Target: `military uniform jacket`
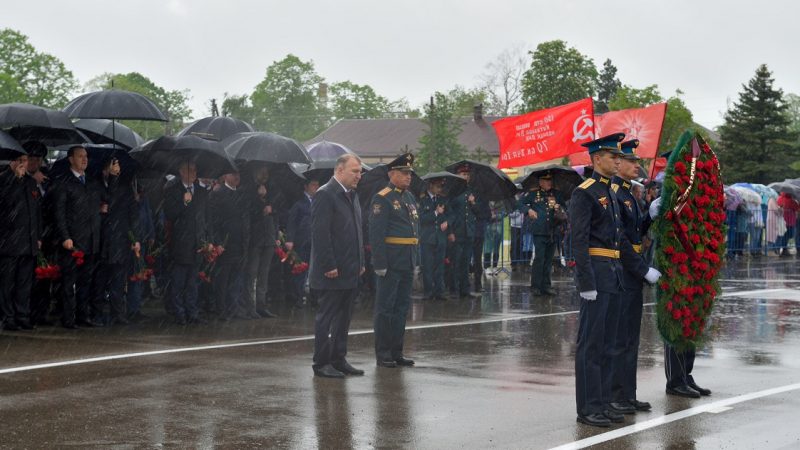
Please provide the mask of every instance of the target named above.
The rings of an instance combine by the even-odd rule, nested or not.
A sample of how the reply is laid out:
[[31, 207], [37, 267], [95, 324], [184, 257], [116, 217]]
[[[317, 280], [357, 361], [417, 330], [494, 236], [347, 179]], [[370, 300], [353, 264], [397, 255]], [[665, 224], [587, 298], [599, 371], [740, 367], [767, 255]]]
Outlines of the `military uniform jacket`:
[[[450, 213], [448, 216], [448, 221], [450, 233], [454, 234], [458, 241], [471, 241], [476, 235], [477, 220], [476, 216], [481, 214], [478, 196], [474, 194], [471, 188], [467, 188], [464, 192], [452, 199], [450, 203]], [[468, 202], [468, 196], [471, 194], [475, 195], [477, 201], [473, 204]]]
[[[561, 193], [555, 190], [544, 192], [539, 190], [526, 193], [518, 202], [518, 210], [527, 216], [529, 210], [535, 211], [537, 215], [537, 219], [531, 219], [531, 233], [535, 235], [541, 235], [552, 236], [557, 226], [566, 221], [565, 207]], [[553, 195], [557, 204], [560, 205], [560, 210], [556, 213], [555, 207], [549, 207], [548, 198]]]
[[[641, 249], [642, 237], [645, 232], [643, 228], [643, 213], [639, 207], [638, 203], [630, 191], [631, 185], [629, 182], [615, 176], [612, 180], [611, 189], [616, 195], [619, 207], [621, 220], [624, 232], [628, 240], [631, 244], [635, 252], [641, 255]], [[642, 284], [642, 279], [629, 271], [625, 270], [623, 278], [623, 286], [627, 289], [634, 289], [641, 288]]]
[[[447, 236], [450, 230], [441, 231], [441, 224], [448, 221], [448, 203], [446, 197], [441, 196], [437, 196], [435, 201], [426, 191], [419, 200], [419, 224], [420, 244], [437, 245], [447, 244]], [[438, 205], [446, 206], [444, 214], [437, 215], [436, 210]]]
[[[595, 172], [592, 176], [574, 190], [569, 207], [569, 216], [572, 245], [576, 264], [576, 278], [579, 292], [598, 291], [609, 293], [618, 293], [621, 287], [623, 267], [642, 279], [649, 269], [639, 255], [635, 253], [622, 228], [618, 202], [614, 193], [610, 186], [610, 180]], [[616, 256], [589, 255], [591, 251], [596, 253], [599, 248], [601, 253], [611, 254]]]
[[417, 251], [419, 220], [417, 205], [411, 193], [397, 188], [390, 183], [388, 187], [375, 194], [370, 207], [369, 226], [369, 241], [372, 252], [372, 262], [375, 270], [387, 269], [401, 271], [412, 271], [417, 264]]
[[0, 174], [0, 210], [3, 214], [0, 218], [0, 256], [35, 256], [38, 251], [38, 242], [41, 238], [42, 230], [42, 224], [40, 200], [41, 195], [34, 180], [26, 174], [21, 178], [17, 178], [12, 170], [7, 169]]

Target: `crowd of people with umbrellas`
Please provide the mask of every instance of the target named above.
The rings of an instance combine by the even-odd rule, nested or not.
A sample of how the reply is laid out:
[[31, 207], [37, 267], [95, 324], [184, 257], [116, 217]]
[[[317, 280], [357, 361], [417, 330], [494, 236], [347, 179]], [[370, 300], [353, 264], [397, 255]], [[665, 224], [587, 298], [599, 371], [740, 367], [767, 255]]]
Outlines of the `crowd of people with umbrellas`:
[[[272, 318], [271, 302], [282, 299], [299, 308], [314, 303], [314, 295], [305, 288], [310, 254], [310, 206], [316, 189], [331, 178], [338, 157], [352, 151], [336, 143], [323, 141], [306, 147], [278, 134], [255, 131], [248, 123], [224, 116], [200, 119], [174, 135], [146, 141], [118, 120], [168, 121], [166, 116], [146, 97], [117, 89], [81, 95], [60, 111], [24, 104], [0, 104], [0, 160], [7, 162], [0, 172], [0, 309], [5, 330], [26, 330], [58, 321], [66, 328], [105, 326], [144, 319], [143, 301], [160, 298], [171, 320], [179, 324], [204, 323], [209, 320]], [[483, 163], [467, 160], [452, 163], [446, 170], [413, 177], [410, 189], [419, 200], [427, 199], [447, 220], [421, 220], [420, 247], [424, 298], [434, 300], [470, 297], [481, 291], [485, 268], [499, 269], [510, 263], [512, 270], [531, 271], [531, 288], [547, 296], [554, 259], [567, 266], [570, 254], [564, 211], [572, 191], [584, 178], [572, 168], [553, 165], [535, 168], [516, 185], [500, 170]], [[733, 253], [743, 251], [745, 241], [756, 252], [764, 239], [783, 251], [795, 234], [800, 182], [789, 180], [767, 186], [741, 183], [726, 187], [726, 207], [729, 212], [729, 240], [743, 245], [728, 245]], [[373, 196], [388, 184], [386, 166], [365, 167], [357, 192], [366, 213]], [[643, 208], [658, 196], [655, 182], [634, 189]], [[374, 285], [371, 270], [363, 278], [366, 292]], [[511, 249], [504, 248], [508, 236]]]

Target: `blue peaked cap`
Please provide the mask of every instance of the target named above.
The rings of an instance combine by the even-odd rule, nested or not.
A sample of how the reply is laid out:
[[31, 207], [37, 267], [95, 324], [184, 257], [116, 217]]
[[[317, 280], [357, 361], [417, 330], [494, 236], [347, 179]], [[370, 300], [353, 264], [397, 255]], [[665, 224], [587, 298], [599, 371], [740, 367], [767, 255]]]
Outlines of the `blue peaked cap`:
[[603, 150], [608, 151], [614, 154], [622, 155], [621, 144], [625, 137], [625, 133], [613, 133], [615, 134], [608, 135], [592, 141], [581, 144], [583, 146], [588, 148], [588, 152], [590, 155], [596, 152]]

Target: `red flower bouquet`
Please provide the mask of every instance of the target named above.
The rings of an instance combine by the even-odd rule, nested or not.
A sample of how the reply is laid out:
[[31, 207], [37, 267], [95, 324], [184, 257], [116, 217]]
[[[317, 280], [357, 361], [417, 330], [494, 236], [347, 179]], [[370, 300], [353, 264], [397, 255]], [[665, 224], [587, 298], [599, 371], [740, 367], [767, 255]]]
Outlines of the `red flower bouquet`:
[[40, 253], [37, 257], [37, 266], [35, 269], [35, 278], [38, 280], [56, 280], [60, 278], [60, 267], [47, 261], [45, 257]]
[[275, 252], [278, 256], [282, 264], [283, 263], [288, 263], [291, 267], [291, 272], [294, 276], [300, 274], [308, 270], [309, 264], [303, 261], [297, 253], [292, 248], [291, 250], [286, 248], [286, 239], [283, 232], [279, 232], [278, 238], [279, 245], [275, 247]]
[[75, 249], [71, 254], [71, 255], [75, 261], [75, 265], [79, 266], [83, 265], [85, 262], [84, 257], [85, 259], [85, 253], [82, 251]]
[[723, 204], [724, 198], [719, 162], [715, 154], [700, 136], [686, 131], [679, 141], [669, 160], [665, 174], [660, 217], [655, 226], [657, 238], [656, 261], [663, 275], [657, 289], [657, 321], [660, 332], [665, 341], [680, 351], [696, 347], [703, 341], [704, 333], [716, 296], [720, 291], [718, 276], [725, 250], [726, 217]]

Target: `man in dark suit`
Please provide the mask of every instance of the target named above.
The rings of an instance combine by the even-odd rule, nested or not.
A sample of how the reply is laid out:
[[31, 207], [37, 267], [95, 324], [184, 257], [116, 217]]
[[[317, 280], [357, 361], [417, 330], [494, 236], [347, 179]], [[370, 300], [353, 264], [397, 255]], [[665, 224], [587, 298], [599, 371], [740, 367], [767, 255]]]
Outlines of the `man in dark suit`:
[[361, 177], [361, 160], [355, 154], [345, 154], [338, 158], [333, 177], [317, 191], [312, 204], [311, 229], [310, 287], [320, 291], [319, 309], [315, 319], [315, 346], [313, 369], [316, 376], [335, 378], [343, 378], [345, 374], [363, 375], [363, 370], [356, 369], [346, 361], [347, 339], [354, 300], [358, 294], [359, 277], [365, 272], [361, 210], [355, 190]]
[[[132, 184], [127, 180], [121, 179], [119, 162], [112, 158], [103, 165], [102, 182], [108, 202], [108, 206], [102, 215], [101, 250], [95, 291], [93, 295], [98, 305], [104, 305], [107, 294], [110, 302], [110, 323], [127, 324], [124, 294], [127, 269], [135, 253], [139, 253], [141, 248], [138, 238], [138, 204], [136, 203]], [[97, 316], [98, 321], [103, 320]]]
[[171, 261], [169, 299], [170, 309], [174, 313], [176, 323], [181, 324], [200, 322], [198, 300], [198, 273], [202, 257], [198, 252], [206, 242], [209, 247], [206, 220], [206, 210], [209, 193], [196, 184], [197, 174], [195, 163], [186, 162], [179, 169], [179, 178], [164, 190], [164, 213], [167, 221], [171, 224], [168, 242]]
[[424, 294], [425, 298], [433, 300], [447, 300], [444, 296], [444, 261], [446, 252], [448, 235], [447, 208], [447, 200], [443, 195], [444, 178], [428, 180], [428, 190], [420, 197], [419, 206], [420, 249]]
[[88, 327], [103, 325], [93, 320], [103, 309], [90, 297], [95, 279], [101, 239], [101, 212], [107, 209], [104, 199], [103, 190], [99, 182], [86, 176], [85, 170], [88, 164], [87, 150], [81, 146], [73, 146], [68, 149], [67, 156], [71, 169], [62, 177], [54, 188], [54, 212], [57, 231], [61, 245], [59, 252], [59, 263], [62, 274], [62, 325], [67, 328], [76, 328], [80, 325]]
[[[453, 262], [455, 266], [453, 277], [455, 290], [459, 298], [469, 298], [474, 296], [470, 291], [470, 284], [469, 280], [470, 264], [474, 250], [474, 244], [477, 233], [477, 217], [481, 215], [481, 209], [477, 195], [469, 185], [464, 192], [450, 200], [450, 210], [448, 223], [450, 232], [450, 241], [454, 242], [453, 253]], [[471, 167], [467, 164], [457, 167], [457, 173], [469, 184], [471, 176]]]
[[[319, 188], [319, 181], [315, 179], [307, 179], [304, 184], [304, 195], [302, 199], [297, 201], [291, 208], [289, 212], [286, 229], [286, 241], [285, 245], [288, 250], [294, 250], [302, 261], [309, 262], [311, 255], [311, 209], [314, 196]], [[308, 271], [293, 275], [292, 295], [298, 308], [304, 305], [303, 299], [304, 286], [308, 277]]]
[[243, 289], [245, 280], [244, 270], [250, 248], [250, 231], [251, 219], [247, 199], [240, 187], [240, 176], [238, 172], [224, 174], [224, 183], [210, 194], [208, 215], [212, 237], [215, 244], [224, 246], [225, 251], [216, 261], [212, 284], [217, 307], [217, 314], [221, 319], [240, 318], [256, 318], [249, 311], [250, 306]]
[[416, 202], [409, 190], [413, 168], [413, 154], [407, 153], [387, 164], [389, 179], [389, 185], [374, 196], [370, 207], [369, 226], [369, 239], [374, 270], [378, 276], [377, 280], [374, 320], [376, 363], [379, 367], [393, 368], [398, 366], [414, 366], [414, 360], [404, 357], [403, 346], [406, 318], [411, 302], [411, 294], [414, 271], [418, 264], [417, 258], [418, 252], [419, 218]]
[[252, 179], [242, 184], [242, 192], [249, 216], [250, 238], [246, 268], [245, 282], [246, 290], [244, 297], [243, 313], [253, 318], [273, 318], [277, 316], [268, 309], [268, 286], [270, 266], [275, 254], [277, 235], [277, 211], [273, 211], [273, 193], [268, 185], [269, 175], [269, 169], [265, 164], [252, 167]]
[[30, 330], [34, 328], [29, 319], [29, 304], [34, 275], [35, 257], [41, 246], [41, 212], [38, 199], [40, 195], [35, 182], [27, 173], [27, 155], [22, 154], [10, 163], [8, 167], [0, 176], [0, 246], [0, 311], [3, 317], [3, 327], [8, 330]]
[[[48, 195], [51, 183], [48, 177], [48, 170], [43, 165], [48, 153], [47, 147], [39, 141], [28, 141], [23, 144], [23, 148], [28, 152], [27, 174], [34, 180], [38, 194], [37, 201], [40, 205], [42, 220], [42, 240], [41, 252], [48, 261], [54, 262], [59, 246], [57, 239], [53, 240], [55, 228], [52, 212], [52, 196]], [[30, 308], [30, 323], [34, 325], [53, 325], [47, 318], [52, 300], [52, 293], [57, 290], [59, 282], [51, 279], [35, 279], [31, 293]]]

